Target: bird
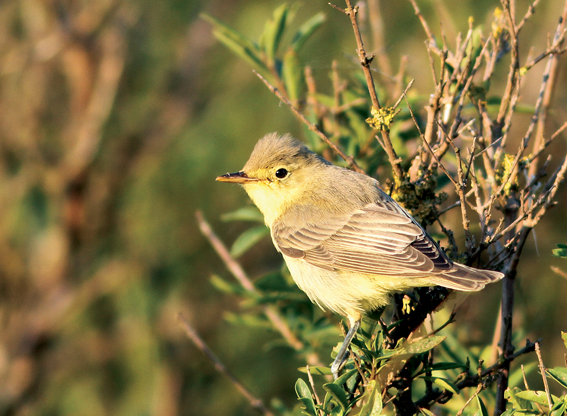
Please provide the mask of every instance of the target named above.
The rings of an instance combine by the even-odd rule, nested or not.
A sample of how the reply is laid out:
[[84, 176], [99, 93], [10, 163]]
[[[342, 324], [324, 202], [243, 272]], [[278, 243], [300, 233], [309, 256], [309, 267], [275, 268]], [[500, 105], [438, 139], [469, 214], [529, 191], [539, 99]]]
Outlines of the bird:
[[503, 274], [496, 271], [482, 270], [453, 262], [417, 221], [401, 206], [380, 188], [378, 181], [370, 176], [337, 166], [324, 159], [289, 134], [269, 133], [259, 140], [241, 171], [218, 176], [216, 181], [240, 184], [261, 212], [269, 229], [274, 246], [282, 255], [293, 279], [299, 288], [305, 292], [311, 301], [323, 309], [346, 317], [349, 322], [349, 330], [330, 369], [336, 379], [345, 360], [349, 344], [356, 333], [365, 314], [388, 305], [392, 294], [418, 287], [440, 286], [459, 291], [480, 291], [487, 284], [501, 279]]

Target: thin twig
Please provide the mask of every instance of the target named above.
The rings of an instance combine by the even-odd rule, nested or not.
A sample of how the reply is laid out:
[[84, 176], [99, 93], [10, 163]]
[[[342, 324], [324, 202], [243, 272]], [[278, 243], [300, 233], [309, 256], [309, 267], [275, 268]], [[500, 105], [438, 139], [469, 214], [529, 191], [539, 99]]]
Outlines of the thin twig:
[[212, 361], [216, 370], [227, 377], [242, 395], [246, 398], [253, 408], [267, 416], [275, 416], [264, 404], [261, 399], [255, 397], [237, 378], [220, 360], [208, 346], [193, 327], [189, 323], [180, 312], [177, 317], [177, 318], [189, 338], [195, 345], [202, 352]]
[[[313, 378], [310, 369], [309, 365], [307, 365], [306, 368], [307, 373], [309, 382], [311, 386], [313, 392], [313, 396], [315, 400], [315, 402], [319, 407], [321, 404], [321, 402], [317, 394]], [[324, 416], [324, 414], [323, 409], [319, 409], [318, 413], [320, 414], [318, 415]]]
[[547, 396], [548, 404], [549, 409], [552, 409], [553, 405], [553, 404], [546, 375], [546, 369], [543, 362], [540, 349], [539, 344], [540, 343], [536, 342], [535, 347], [535, 351], [538, 359], [540, 372], [543, 380], [545, 391]]
[[309, 129], [315, 133], [326, 143], [356, 171], [359, 173], [366, 174], [364, 170], [360, 168], [352, 156], [348, 156], [333, 143], [317, 126], [312, 123], [296, 108], [293, 105], [278, 89], [272, 85], [261, 75], [257, 71], [253, 70], [253, 71], [264, 83], [270, 90], [273, 93], [290, 108], [296, 117], [300, 119], [303, 123], [307, 125]]
[[[358, 6], [353, 7], [350, 0], [345, 0], [347, 5], [347, 9], [343, 10], [331, 4], [334, 7], [340, 10], [350, 18], [352, 24], [357, 45], [357, 52], [365, 77], [373, 107], [377, 110], [381, 108], [374, 84], [372, 73], [370, 69], [370, 65], [375, 55], [368, 56], [365, 50], [357, 19]], [[381, 130], [381, 142], [387, 155], [393, 170], [394, 175], [399, 179], [403, 179], [404, 173], [401, 167], [400, 161], [393, 146], [387, 130]]]

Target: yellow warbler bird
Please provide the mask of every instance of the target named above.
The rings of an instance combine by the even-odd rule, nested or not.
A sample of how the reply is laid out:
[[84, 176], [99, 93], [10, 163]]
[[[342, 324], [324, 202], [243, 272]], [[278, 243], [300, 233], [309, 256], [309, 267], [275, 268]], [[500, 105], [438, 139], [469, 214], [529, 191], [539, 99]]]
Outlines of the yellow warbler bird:
[[271, 133], [262, 138], [256, 145], [242, 171], [217, 177], [217, 181], [241, 184], [263, 214], [276, 249], [281, 253], [294, 280], [316, 305], [347, 317], [350, 322], [350, 329], [331, 368], [335, 379], [345, 358], [348, 347], [359, 326], [363, 313], [388, 305], [390, 294], [417, 287], [439, 286], [462, 291], [479, 291], [488, 283], [501, 279], [504, 274], [494, 271], [480, 270], [452, 262], [418, 223], [397, 203], [380, 189], [376, 180], [368, 176], [333, 165], [290, 136]]

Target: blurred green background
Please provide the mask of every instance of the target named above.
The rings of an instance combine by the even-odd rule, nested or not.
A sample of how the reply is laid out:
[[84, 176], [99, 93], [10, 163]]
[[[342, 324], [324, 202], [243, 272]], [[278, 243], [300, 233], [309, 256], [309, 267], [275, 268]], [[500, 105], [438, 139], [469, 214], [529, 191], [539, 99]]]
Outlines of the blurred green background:
[[[255, 39], [280, 1], [102, 0], [67, 1], [6, 0], [0, 6], [0, 415], [246, 415], [255, 413], [235, 389], [189, 341], [175, 317], [181, 311], [222, 360], [252, 392], [267, 402], [275, 396], [290, 408], [296, 404], [293, 384], [303, 363], [290, 349], [270, 342], [278, 339], [271, 331], [234, 325], [223, 318], [227, 312], [242, 310], [237, 300], [216, 290], [208, 280], [213, 273], [229, 279], [227, 270], [198, 230], [194, 211], [200, 210], [228, 245], [249, 225], [220, 222], [220, 215], [249, 203], [243, 190], [214, 182], [214, 176], [241, 168], [257, 139], [271, 131], [290, 132], [302, 139], [303, 128], [253, 74], [250, 67], [213, 39], [211, 25], [198, 17], [204, 11]], [[560, 205], [551, 211], [530, 239], [520, 267], [515, 322], [519, 337], [543, 338], [543, 356], [547, 366], [563, 363], [559, 330], [567, 330], [565, 299], [567, 281], [550, 271], [550, 265], [567, 269], [565, 262], [550, 255], [556, 243], [567, 243], [566, 187], [559, 194]], [[296, 16], [297, 25], [321, 10], [328, 18], [301, 52], [301, 59], [311, 66], [322, 90], [329, 86], [332, 60], [336, 59], [346, 79], [358, 70], [349, 20], [322, 1], [304, 1]], [[408, 56], [407, 72], [416, 80], [414, 89], [427, 96], [432, 86], [423, 30], [408, 1], [382, 2], [387, 53], [394, 65], [394, 76], [401, 56]], [[436, 35], [441, 20], [448, 40], [467, 30], [469, 15], [488, 29], [497, 1], [462, 0], [457, 9], [451, 1], [420, 1], [420, 5]], [[469, 298], [457, 324], [474, 343], [490, 342], [496, 319], [499, 284]], [[522, 34], [525, 40], [521, 53], [524, 62], [531, 46], [541, 52], [562, 11], [562, 1], [543, 1]], [[251, 277], [279, 268], [282, 261], [267, 238], [240, 260]], [[567, 118], [567, 89], [556, 90], [548, 131], [555, 131]], [[533, 105], [542, 81], [535, 76], [523, 86], [522, 102]], [[551, 154], [565, 154], [566, 144], [563, 136], [550, 149]], [[518, 2], [518, 16], [523, 14], [529, 2]], [[565, 85], [567, 73], [563, 67], [558, 85]], [[527, 117], [516, 124], [522, 129], [530, 122]]]

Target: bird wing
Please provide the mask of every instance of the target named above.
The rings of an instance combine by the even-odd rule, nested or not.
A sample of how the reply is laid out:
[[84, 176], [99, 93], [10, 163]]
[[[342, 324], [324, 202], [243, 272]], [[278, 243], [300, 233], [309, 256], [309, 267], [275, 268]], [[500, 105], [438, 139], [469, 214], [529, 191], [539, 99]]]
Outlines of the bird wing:
[[283, 221], [276, 221], [272, 228], [272, 236], [277, 249], [288, 257], [302, 259], [311, 264], [329, 270], [341, 270], [391, 276], [422, 277], [450, 270], [454, 265], [420, 226], [398, 205], [392, 199], [369, 204], [349, 215], [333, 215], [325, 218], [324, 222], [319, 218], [311, 222], [306, 222], [299, 228], [283, 226]]

